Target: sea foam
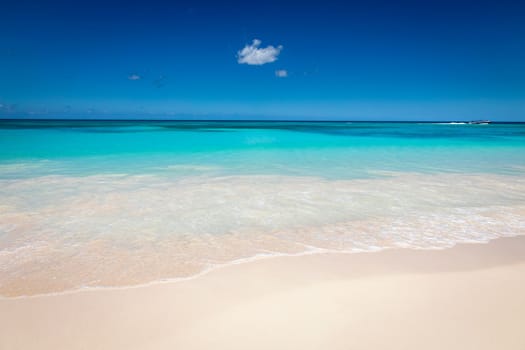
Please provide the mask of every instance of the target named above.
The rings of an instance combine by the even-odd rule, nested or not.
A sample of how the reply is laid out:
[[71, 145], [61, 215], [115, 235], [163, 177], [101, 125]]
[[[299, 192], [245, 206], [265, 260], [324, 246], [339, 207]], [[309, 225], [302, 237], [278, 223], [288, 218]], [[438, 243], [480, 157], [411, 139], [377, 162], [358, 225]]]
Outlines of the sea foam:
[[478, 174], [426, 174], [391, 172], [378, 178], [345, 180], [334, 180], [304, 176], [251, 175], [247, 176], [191, 176], [174, 178], [158, 175], [45, 176], [22, 179], [0, 179], [0, 294], [10, 296], [39, 294], [91, 287], [133, 285], [166, 279], [191, 277], [213, 267], [266, 256], [329, 252], [364, 252], [399, 247], [419, 249], [442, 249], [464, 242], [483, 242], [500, 237], [525, 234], [525, 178], [517, 176]]

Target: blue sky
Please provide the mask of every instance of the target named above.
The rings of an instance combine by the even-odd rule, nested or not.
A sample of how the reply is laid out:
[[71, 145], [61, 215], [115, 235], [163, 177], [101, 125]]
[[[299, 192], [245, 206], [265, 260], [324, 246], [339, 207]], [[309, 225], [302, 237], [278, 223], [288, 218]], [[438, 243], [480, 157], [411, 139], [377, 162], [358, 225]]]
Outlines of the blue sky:
[[290, 119], [405, 120], [453, 120], [488, 118], [494, 120], [525, 121], [525, 3], [520, 1], [305, 1], [144, 1], [140, 2], [26, 1], [4, 1], [0, 15], [0, 117], [75, 118]]

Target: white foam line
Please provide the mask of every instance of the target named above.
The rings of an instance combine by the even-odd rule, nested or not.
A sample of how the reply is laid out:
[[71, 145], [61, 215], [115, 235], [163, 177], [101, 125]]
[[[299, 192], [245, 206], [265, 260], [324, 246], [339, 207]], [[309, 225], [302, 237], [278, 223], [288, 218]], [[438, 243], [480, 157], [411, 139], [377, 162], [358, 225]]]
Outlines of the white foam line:
[[86, 286], [64, 291], [38, 294], [32, 295], [23, 295], [12, 297], [0, 296], [0, 300], [12, 300], [51, 297], [87, 292], [122, 290], [142, 288], [163, 284], [183, 282], [193, 280], [208, 274], [214, 271], [231, 266], [254, 262], [273, 258], [284, 257], [296, 257], [323, 254], [351, 254], [372, 253], [395, 249], [404, 250], [402, 249], [413, 250], [444, 250], [452, 248], [459, 244], [487, 244], [491, 241], [500, 238], [504, 238], [522, 236], [521, 234], [509, 234], [502, 236], [489, 238], [482, 241], [472, 240], [468, 240], [453, 242], [446, 246], [439, 247], [403, 246], [405, 247], [395, 246], [385, 247], [371, 246], [370, 249], [362, 249], [356, 248], [349, 250], [343, 250], [329, 249], [305, 245], [305, 247], [312, 248], [303, 252], [295, 253], [281, 253], [277, 252], [271, 253], [262, 253], [249, 257], [236, 259], [227, 263], [213, 264], [199, 272], [193, 275], [185, 277], [178, 277], [162, 279], [133, 285], [117, 286]]

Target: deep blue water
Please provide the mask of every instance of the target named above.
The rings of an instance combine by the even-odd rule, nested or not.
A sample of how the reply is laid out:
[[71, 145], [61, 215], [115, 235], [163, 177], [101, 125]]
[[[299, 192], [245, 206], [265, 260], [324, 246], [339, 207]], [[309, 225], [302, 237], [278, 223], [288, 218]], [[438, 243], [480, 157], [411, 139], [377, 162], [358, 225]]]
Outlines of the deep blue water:
[[[56, 174], [69, 175], [84, 175], [102, 173], [163, 173], [169, 176], [240, 174], [267, 174], [319, 176], [329, 178], [354, 178], [376, 176], [381, 172], [397, 171], [408, 172], [458, 172], [520, 174], [525, 168], [525, 124], [497, 124], [483, 125], [432, 123], [297, 122], [211, 121], [91, 121], [12, 120], [0, 122], [0, 178]], [[21, 166], [30, 162], [30, 167]]]

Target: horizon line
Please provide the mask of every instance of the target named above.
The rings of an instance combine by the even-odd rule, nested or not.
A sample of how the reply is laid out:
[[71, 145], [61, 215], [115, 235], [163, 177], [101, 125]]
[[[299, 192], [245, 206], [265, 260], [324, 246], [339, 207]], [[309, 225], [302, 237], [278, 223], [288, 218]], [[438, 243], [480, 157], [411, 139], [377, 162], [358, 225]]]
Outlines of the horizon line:
[[[485, 119], [453, 120], [361, 120], [329, 119], [331, 120], [314, 119], [310, 120], [306, 119], [165, 119], [128, 119], [120, 118], [116, 119], [108, 118], [92, 118], [88, 119], [84, 118], [22, 118], [0, 118], [0, 121], [70, 121], [74, 122], [91, 121], [131, 122], [214, 122], [289, 122], [299, 122], [303, 123], [308, 122], [320, 123], [327, 122], [335, 123], [339, 122], [366, 123], [456, 123], [466, 123], [474, 121], [485, 120]], [[497, 124], [501, 123], [510, 124], [520, 124], [525, 123], [525, 121], [488, 121], [492, 124]]]

